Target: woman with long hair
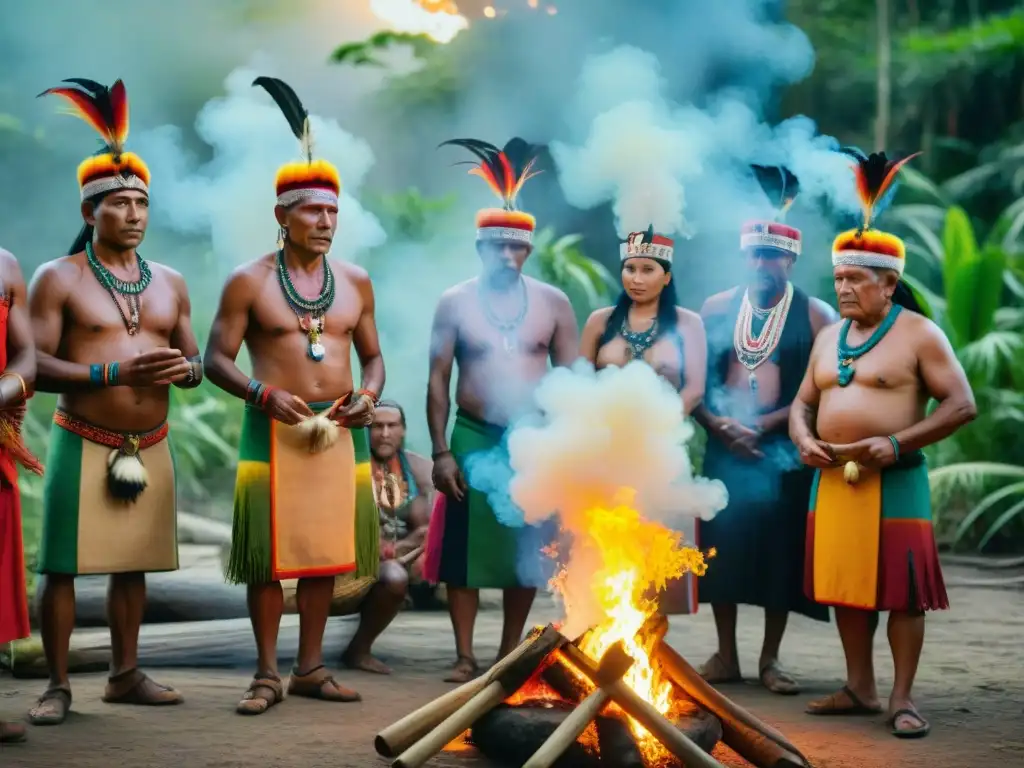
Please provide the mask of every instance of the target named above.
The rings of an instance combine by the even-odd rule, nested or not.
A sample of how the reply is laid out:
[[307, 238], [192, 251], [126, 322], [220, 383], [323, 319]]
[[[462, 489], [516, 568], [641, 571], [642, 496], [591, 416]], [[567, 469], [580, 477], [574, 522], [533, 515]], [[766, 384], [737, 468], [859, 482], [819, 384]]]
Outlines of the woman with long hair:
[[[635, 360], [647, 363], [679, 392], [684, 416], [688, 416], [704, 397], [707, 349], [703, 323], [698, 313], [677, 306], [672, 267], [674, 245], [672, 240], [649, 230], [643, 233], [634, 233], [620, 246], [622, 293], [614, 305], [597, 310], [589, 317], [582, 332], [580, 353], [598, 369], [625, 365]], [[697, 610], [696, 576], [688, 574], [671, 585], [662, 600], [662, 610], [667, 613], [691, 614]], [[681, 531], [689, 544], [696, 546], [696, 523], [694, 519]]]

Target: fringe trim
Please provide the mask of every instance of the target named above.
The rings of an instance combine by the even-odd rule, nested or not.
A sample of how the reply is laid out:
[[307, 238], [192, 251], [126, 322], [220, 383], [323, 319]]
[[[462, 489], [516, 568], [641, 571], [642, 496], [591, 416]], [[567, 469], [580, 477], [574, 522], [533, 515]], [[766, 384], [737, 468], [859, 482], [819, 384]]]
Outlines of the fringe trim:
[[237, 473], [232, 530], [232, 544], [225, 575], [227, 582], [233, 584], [256, 584], [269, 583], [272, 579], [271, 550], [270, 467], [268, 463], [258, 462], [240, 462]]

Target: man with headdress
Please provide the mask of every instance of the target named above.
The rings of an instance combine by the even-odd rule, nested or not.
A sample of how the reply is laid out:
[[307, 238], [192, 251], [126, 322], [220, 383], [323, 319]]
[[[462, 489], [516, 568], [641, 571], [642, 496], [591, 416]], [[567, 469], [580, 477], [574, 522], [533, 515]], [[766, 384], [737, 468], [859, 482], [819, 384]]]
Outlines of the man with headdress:
[[45, 576], [39, 616], [50, 675], [49, 687], [29, 715], [34, 724], [58, 724], [64, 720], [72, 699], [67, 673], [69, 643], [75, 616], [75, 576], [109, 574], [108, 610], [113, 656], [104, 702], [150, 705], [175, 704], [183, 700], [179, 692], [158, 684], [138, 670], [138, 635], [145, 608], [145, 574], [178, 569], [175, 478], [168, 436], [169, 385], [194, 388], [201, 382], [202, 368], [191, 324], [189, 295], [181, 274], [142, 257], [138, 250], [148, 226], [150, 172], [141, 157], [125, 150], [129, 121], [127, 94], [120, 79], [108, 88], [88, 79], [72, 79], [43, 93], [62, 97], [103, 137], [106, 149], [80, 163], [78, 173], [84, 227], [67, 255], [41, 265], [32, 282], [29, 302], [38, 360], [37, 389], [60, 393], [48, 452], [39, 571]]
[[[363, 649], [364, 656], [349, 661], [369, 671], [389, 671], [367, 653], [371, 642], [393, 618], [405, 597], [405, 575], [399, 566], [396, 580], [378, 562], [378, 521], [373, 495], [366, 428], [386, 379], [374, 316], [374, 293], [365, 270], [328, 256], [337, 225], [340, 180], [337, 168], [326, 160], [313, 158], [309, 116], [293, 89], [277, 78], [258, 77], [252, 85], [264, 88], [273, 98], [302, 146], [303, 158], [277, 169], [275, 216], [281, 232], [277, 250], [238, 267], [225, 283], [204, 359], [210, 381], [245, 402], [234, 502], [234, 523], [227, 579], [246, 585], [258, 656], [256, 675], [236, 710], [242, 714], [260, 714], [281, 701], [285, 695], [277, 669], [277, 637], [284, 604], [282, 581], [298, 579], [296, 599], [300, 620], [299, 648], [288, 686], [289, 694], [334, 702], [358, 701], [359, 694], [337, 683], [322, 661], [322, 638], [334, 597], [362, 606], [363, 620], [352, 647]], [[241, 371], [235, 361], [244, 342], [252, 364], [252, 377]], [[355, 389], [350, 357], [353, 344], [362, 368], [362, 385]]]
[[729, 495], [728, 506], [712, 520], [700, 522], [700, 546], [717, 550], [699, 584], [700, 601], [712, 604], [718, 636], [718, 651], [703, 665], [702, 674], [713, 684], [742, 680], [736, 642], [737, 605], [746, 604], [765, 609], [765, 630], [758, 666], [759, 680], [767, 689], [780, 694], [797, 694], [799, 685], [780, 664], [779, 651], [790, 611], [827, 622], [828, 611], [803, 597], [802, 582], [805, 521], [811, 476], [802, 466], [788, 435], [788, 412], [799, 387], [816, 336], [836, 318], [830, 307], [793, 286], [789, 274], [801, 251], [801, 231], [779, 221], [799, 191], [796, 177], [785, 168], [753, 166], [754, 175], [775, 209], [775, 218], [745, 223], [740, 240], [748, 272], [748, 282], [708, 298], [701, 311], [708, 334], [708, 373], [704, 402], [694, 415], [709, 433], [702, 474], [724, 481]]
[[[578, 330], [568, 297], [560, 290], [522, 275], [522, 267], [531, 252], [536, 218], [516, 208], [516, 199], [533, 168], [533, 149], [521, 139], [514, 138], [502, 149], [478, 140], [460, 139], [445, 143], [468, 148], [479, 161], [469, 173], [480, 176], [503, 203], [501, 208], [485, 208], [476, 215], [476, 245], [482, 268], [481, 275], [450, 288], [441, 296], [433, 320], [428, 391], [427, 417], [433, 448], [433, 477], [435, 488], [446, 496], [438, 579], [445, 583], [456, 642], [457, 661], [447, 681], [465, 682], [479, 672], [473, 649], [473, 631], [481, 588], [503, 589], [505, 622], [499, 647], [499, 659], [518, 645], [537, 587], [525, 582], [519, 558], [540, 558], [540, 552], [528, 552], [526, 529], [503, 526], [488, 502], [488, 495], [466, 484], [466, 458], [497, 447], [510, 421], [531, 407], [533, 390], [547, 372], [549, 359], [556, 366], [569, 366], [578, 354]], [[446, 434], [450, 410], [450, 384], [453, 362], [458, 364], [456, 403], [458, 407], [450, 442]]]
[[[26, 306], [26, 287], [19, 264], [13, 255], [0, 247], [0, 494], [0, 646], [29, 636], [30, 630], [27, 602], [20, 502], [18, 483], [17, 463], [37, 474], [42, 474], [42, 466], [26, 447], [20, 434], [27, 400], [31, 395], [35, 379], [36, 365], [33, 341]], [[0, 720], [0, 744], [22, 741], [26, 735], [23, 725]]]
[[370, 431], [370, 447], [375, 498], [380, 516], [381, 560], [394, 560], [403, 565], [408, 575], [410, 595], [414, 605], [428, 603], [434, 588], [424, 583], [423, 566], [423, 554], [433, 497], [433, 486], [431, 478], [432, 464], [427, 458], [405, 448], [406, 416], [400, 404], [392, 400], [382, 400], [376, 409]]
[[[881, 153], [868, 155], [848, 149], [856, 159], [855, 172], [864, 210], [863, 226], [840, 234], [833, 243], [832, 264], [842, 323], [832, 326], [816, 340], [810, 363], [790, 414], [790, 432], [804, 462], [816, 470], [807, 528], [806, 592], [809, 598], [833, 607], [847, 662], [847, 682], [838, 692], [810, 703], [808, 713], [822, 715], [881, 713], [873, 666], [873, 639], [880, 611], [889, 611], [888, 636], [894, 660], [894, 681], [888, 704], [888, 721], [894, 736], [905, 738], [925, 736], [931, 728], [915, 707], [911, 691], [924, 641], [924, 611], [947, 609], [948, 603], [932, 527], [928, 472], [922, 449], [945, 438], [976, 417], [976, 406], [967, 378], [942, 330], [926, 317], [902, 277], [905, 264], [905, 244], [895, 235], [870, 228], [877, 208], [901, 168], [912, 156], [894, 162]], [[929, 413], [930, 399], [939, 405]]]

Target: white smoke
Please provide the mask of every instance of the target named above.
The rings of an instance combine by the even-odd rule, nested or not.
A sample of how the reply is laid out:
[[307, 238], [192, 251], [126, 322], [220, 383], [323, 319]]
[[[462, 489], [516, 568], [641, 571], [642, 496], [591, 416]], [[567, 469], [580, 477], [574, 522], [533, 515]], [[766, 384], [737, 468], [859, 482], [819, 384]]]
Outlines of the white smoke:
[[[153, 170], [152, 195], [162, 204], [153, 210], [155, 221], [187, 234], [209, 234], [216, 256], [229, 259], [231, 268], [274, 249], [278, 228], [273, 213], [275, 202], [274, 178], [279, 165], [300, 158], [299, 145], [278, 107], [263, 89], [252, 87], [253, 79], [264, 72], [242, 67], [231, 73], [225, 81], [226, 96], [209, 100], [196, 119], [196, 132], [212, 151], [212, 158], [202, 164], [195, 162], [183, 150], [180, 128], [168, 126], [138, 137], [139, 150]], [[384, 242], [386, 236], [378, 220], [361, 206], [355, 196], [375, 160], [368, 144], [344, 130], [335, 120], [325, 120], [311, 114], [310, 120], [315, 142], [314, 156], [330, 161], [338, 168], [343, 188], [339, 203], [338, 228], [331, 254], [343, 258]]]
[[[737, 225], [741, 217], [767, 214], [765, 199], [747, 170], [750, 163], [787, 165], [801, 180], [801, 201], [822, 197], [844, 212], [859, 209], [847, 159], [835, 151], [839, 144], [830, 137], [817, 135], [813, 121], [803, 117], [792, 118], [772, 128], [762, 120], [759, 106], [750, 93], [737, 90], [715, 93], [705, 109], [675, 105], [664, 95], [665, 87], [656, 56], [629, 45], [587, 59], [580, 76], [575, 100], [566, 116], [577, 142], [553, 142], [551, 148], [563, 192], [571, 204], [584, 210], [611, 202], [620, 238], [653, 225], [658, 232], [689, 237], [703, 229], [723, 229]], [[689, 198], [701, 199], [700, 215], [688, 215]], [[765, 67], [772, 65], [766, 51]]]

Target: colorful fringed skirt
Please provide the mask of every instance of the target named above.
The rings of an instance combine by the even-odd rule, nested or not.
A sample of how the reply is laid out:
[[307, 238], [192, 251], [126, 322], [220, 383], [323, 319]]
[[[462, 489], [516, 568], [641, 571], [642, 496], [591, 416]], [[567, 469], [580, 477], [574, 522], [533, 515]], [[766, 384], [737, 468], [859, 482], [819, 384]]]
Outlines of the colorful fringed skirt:
[[812, 489], [806, 543], [805, 589], [807, 596], [822, 604], [867, 610], [913, 612], [947, 609], [948, 601], [932, 526], [931, 501], [927, 467], [923, 454], [917, 452], [903, 456], [897, 464], [881, 471], [862, 469], [859, 481], [852, 485], [845, 482], [843, 466], [817, 471]]
[[[379, 565], [378, 513], [374, 501], [367, 434], [365, 429], [340, 429], [340, 437], [330, 449], [314, 454], [309, 451], [308, 441], [296, 427], [284, 425], [257, 408], [245, 406], [235, 487], [232, 544], [226, 575], [230, 583], [255, 584], [293, 579], [347, 575], [351, 579], [376, 579]], [[309, 404], [314, 411], [326, 410], [332, 403]]]
[[[177, 518], [174, 462], [166, 424], [150, 432], [134, 435], [109, 430], [91, 425], [58, 409], [50, 435], [44, 487], [43, 523], [38, 571], [43, 574], [92, 575], [138, 572], [146, 573], [172, 571], [178, 569]], [[148, 474], [148, 485], [133, 503], [115, 499], [108, 490], [108, 459], [130, 437], [138, 439], [138, 456]]]

